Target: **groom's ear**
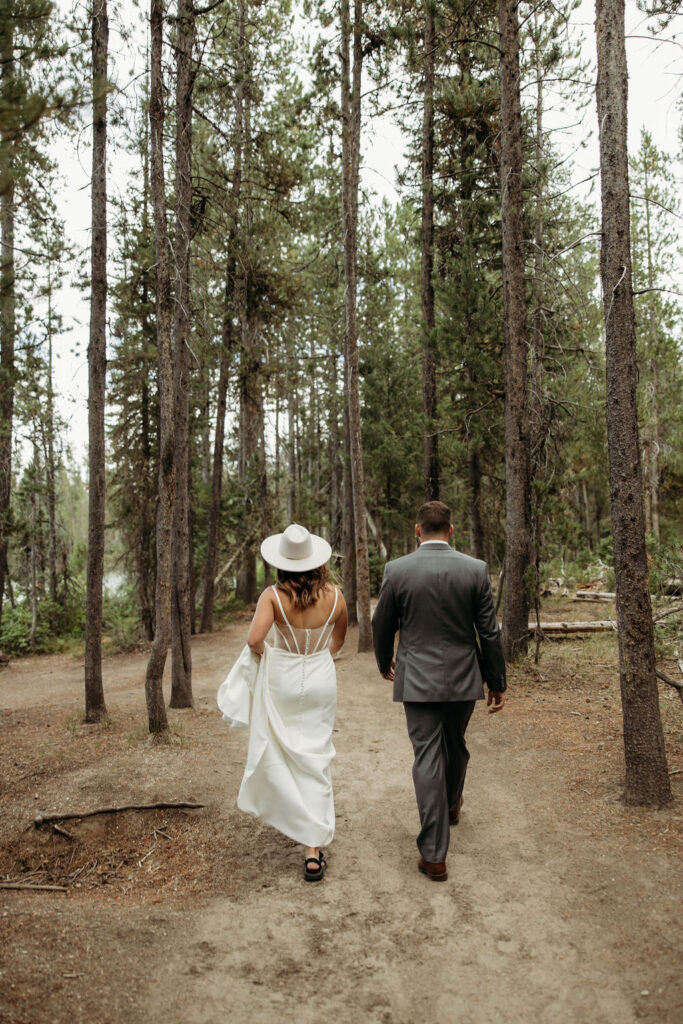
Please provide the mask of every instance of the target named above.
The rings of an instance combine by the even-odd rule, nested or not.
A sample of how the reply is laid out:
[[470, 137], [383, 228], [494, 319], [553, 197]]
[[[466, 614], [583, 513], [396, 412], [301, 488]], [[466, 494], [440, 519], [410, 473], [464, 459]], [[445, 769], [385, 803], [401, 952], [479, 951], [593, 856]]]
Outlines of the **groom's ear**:
[[416, 536], [421, 539], [421, 532], [419, 524], [416, 523], [414, 528]]
[[452, 537], [453, 536], [454, 530], [454, 525], [452, 524], [450, 524], [448, 537]]

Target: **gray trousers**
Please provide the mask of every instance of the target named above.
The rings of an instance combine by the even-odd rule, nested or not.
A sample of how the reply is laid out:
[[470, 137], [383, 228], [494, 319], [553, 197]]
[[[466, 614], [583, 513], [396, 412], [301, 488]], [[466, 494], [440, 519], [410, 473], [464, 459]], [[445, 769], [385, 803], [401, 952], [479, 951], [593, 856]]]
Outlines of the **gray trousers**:
[[465, 732], [474, 708], [475, 700], [458, 702], [404, 702], [408, 731], [414, 752], [413, 778], [420, 819], [421, 829], [417, 839], [418, 849], [426, 861], [436, 863], [445, 861], [450, 839], [449, 810], [454, 807], [462, 794], [469, 755], [465, 742]]

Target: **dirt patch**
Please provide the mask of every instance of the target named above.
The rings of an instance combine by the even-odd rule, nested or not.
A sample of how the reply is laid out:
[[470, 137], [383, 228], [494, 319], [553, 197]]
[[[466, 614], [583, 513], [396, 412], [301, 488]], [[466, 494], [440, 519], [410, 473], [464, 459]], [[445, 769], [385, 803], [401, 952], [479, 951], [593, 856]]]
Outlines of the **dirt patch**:
[[[622, 806], [623, 754], [615, 637], [610, 635], [545, 642], [539, 665], [512, 672], [508, 708], [491, 719], [479, 705], [469, 733], [472, 755], [462, 822], [453, 832], [447, 885], [434, 886], [415, 871], [417, 818], [410, 776], [411, 757], [401, 706], [394, 704], [369, 655], [353, 655], [354, 635], [338, 665], [339, 702], [333, 771], [338, 825], [325, 882], [315, 887], [302, 882], [300, 846], [236, 810], [235, 800], [244, 765], [246, 734], [226, 728], [215, 708], [215, 692], [244, 641], [244, 624], [193, 642], [195, 711], [170, 711], [171, 742], [155, 745], [146, 736], [143, 689], [144, 655], [106, 659], [104, 677], [110, 721], [99, 726], [82, 726], [82, 665], [62, 656], [13, 663], [0, 674], [0, 811], [0, 878], [66, 886], [67, 893], [0, 891], [0, 1020], [18, 1024], [141, 1024], [162, 1019], [168, 1024], [268, 1024], [283, 1020], [391, 1024], [458, 1019], [459, 1024], [482, 1024], [492, 1019], [513, 1022], [678, 1022], [683, 998], [678, 960], [683, 773], [671, 775], [677, 801], [658, 812]], [[72, 839], [32, 826], [36, 814], [163, 799], [201, 801], [204, 810], [125, 812], [63, 823]], [[681, 701], [663, 686], [661, 698], [670, 770], [683, 768]], [[557, 601], [546, 617], [568, 617], [577, 607]], [[612, 617], [602, 606], [594, 617]]]

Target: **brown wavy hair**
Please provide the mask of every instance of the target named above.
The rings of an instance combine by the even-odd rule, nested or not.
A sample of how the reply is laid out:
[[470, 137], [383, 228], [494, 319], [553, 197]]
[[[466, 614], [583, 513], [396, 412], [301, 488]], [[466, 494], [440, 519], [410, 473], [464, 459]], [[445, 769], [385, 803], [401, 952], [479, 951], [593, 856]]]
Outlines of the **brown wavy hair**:
[[291, 598], [295, 607], [302, 610], [316, 602], [330, 581], [327, 564], [305, 572], [293, 572], [277, 568], [277, 586]]

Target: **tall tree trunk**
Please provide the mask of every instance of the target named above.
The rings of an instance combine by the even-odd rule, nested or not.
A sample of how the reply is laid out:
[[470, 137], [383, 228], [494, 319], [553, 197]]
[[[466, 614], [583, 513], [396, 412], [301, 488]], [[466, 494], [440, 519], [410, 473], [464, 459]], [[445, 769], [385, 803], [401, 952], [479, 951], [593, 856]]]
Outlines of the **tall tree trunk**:
[[249, 310], [242, 324], [242, 348], [240, 356], [239, 384], [240, 400], [240, 435], [239, 474], [244, 496], [245, 512], [242, 520], [244, 535], [250, 541], [237, 574], [236, 597], [247, 603], [254, 603], [258, 595], [256, 569], [256, 541], [261, 531], [260, 496], [260, 460], [259, 443], [263, 410], [261, 388], [261, 363], [258, 327]]
[[503, 646], [508, 660], [515, 660], [527, 652], [530, 593], [529, 581], [531, 520], [526, 308], [522, 209], [522, 179], [521, 116], [519, 82], [519, 50], [517, 6], [514, 0], [497, 0], [501, 51], [501, 149], [500, 162], [502, 213], [502, 244], [505, 339], [506, 536], [506, 579], [503, 610]]
[[48, 353], [45, 444], [46, 492], [48, 511], [48, 552], [50, 611], [50, 621], [52, 632], [56, 634], [58, 627], [58, 585], [56, 519], [56, 473], [54, 447], [55, 424], [54, 419], [53, 368], [52, 313], [52, 288], [50, 268], [48, 266], [48, 308], [47, 319]]
[[[544, 84], [538, 10], [533, 13], [536, 75], [535, 149], [537, 188], [535, 209], [533, 286], [532, 341], [530, 355], [531, 363], [530, 430], [529, 436], [530, 454], [530, 480], [534, 481], [541, 475], [544, 449], [547, 441], [549, 423], [544, 395], [544, 335], [543, 328], [544, 236], [544, 172], [543, 168], [544, 148], [543, 115], [544, 108], [543, 91]], [[540, 618], [540, 568], [542, 552], [543, 512], [541, 501], [542, 489], [531, 489], [531, 543], [530, 562], [533, 567], [532, 587], [537, 622]], [[536, 646], [536, 660], [539, 653]]]
[[193, 707], [191, 640], [192, 625], [191, 602], [189, 508], [190, 469], [189, 394], [190, 361], [189, 340], [190, 305], [190, 268], [192, 177], [192, 97], [194, 78], [192, 63], [195, 23], [193, 0], [178, 0], [176, 55], [176, 164], [175, 187], [176, 217], [174, 240], [175, 282], [174, 323], [174, 397], [176, 486], [173, 521], [172, 678], [170, 706], [176, 708]]
[[[253, 268], [243, 266], [238, 277], [238, 296], [236, 303], [240, 317], [240, 338], [239, 391], [240, 400], [239, 441], [239, 476], [244, 495], [245, 509], [242, 521], [242, 527], [248, 546], [237, 574], [236, 596], [247, 603], [254, 603], [258, 597], [256, 566], [256, 540], [260, 531], [259, 511], [256, 506], [259, 500], [259, 486], [258, 453], [263, 411], [262, 400], [262, 359], [260, 331], [254, 297], [248, 278]], [[253, 224], [253, 204], [248, 171], [252, 167], [251, 92], [245, 92], [244, 112], [243, 161], [246, 169], [243, 208], [244, 229], [247, 233], [251, 232]], [[245, 53], [245, 77], [251, 65], [251, 56]]]
[[147, 666], [145, 688], [150, 733], [159, 733], [169, 729], [163, 694], [162, 681], [171, 635], [173, 509], [176, 483], [174, 428], [175, 424], [172, 337], [172, 304], [163, 156], [164, 101], [162, 67], [163, 31], [163, 0], [151, 0], [151, 71], [149, 117], [150, 121], [151, 183], [155, 235], [156, 275], [156, 307], [160, 419], [159, 438], [159, 489], [157, 507], [156, 540], [157, 564], [155, 602], [155, 635]]
[[289, 484], [287, 506], [287, 513], [288, 523], [295, 522], [298, 512], [297, 489], [296, 429], [296, 413], [297, 385], [295, 377], [288, 398], [288, 435], [289, 457]]
[[97, 722], [106, 712], [102, 678], [102, 620], [105, 531], [105, 422], [106, 331], [107, 277], [106, 259], [107, 249], [107, 207], [106, 184], [108, 24], [106, 0], [96, 0], [92, 16], [93, 130], [92, 187], [91, 310], [88, 357], [89, 375], [88, 427], [89, 439], [89, 508], [85, 640], [85, 721]]
[[38, 472], [38, 463], [37, 446], [34, 445], [34, 485], [31, 490], [30, 501], [30, 553], [29, 557], [30, 573], [30, 593], [31, 623], [29, 635], [29, 642], [30, 650], [34, 653], [35, 647], [38, 618], [37, 556], [37, 495], [36, 488]]
[[[143, 372], [140, 388], [141, 392], [141, 421], [140, 454], [142, 458], [144, 485], [138, 550], [136, 559], [138, 600], [143, 631], [147, 641], [154, 639], [155, 612], [156, 562], [155, 553], [155, 511], [157, 487], [152, 474], [154, 454], [150, 431], [151, 402], [150, 387], [147, 377]], [[151, 348], [156, 344], [156, 326], [150, 312], [150, 289], [152, 268], [144, 267], [142, 274], [142, 303], [143, 313], [141, 327], [145, 344]], [[150, 158], [149, 131], [148, 126], [145, 132], [143, 163], [143, 195], [142, 228], [144, 239], [150, 238], [152, 231], [149, 216], [150, 186]]]
[[595, 540], [596, 550], [598, 550], [601, 542], [601, 528], [602, 506], [599, 490], [597, 486], [593, 488], [593, 494], [595, 514], [594, 520], [595, 530]]
[[[16, 311], [14, 245], [15, 225], [14, 140], [3, 132], [0, 138], [0, 181], [3, 186], [0, 198], [1, 236], [0, 245], [0, 625], [7, 577], [7, 560], [12, 474], [12, 444], [15, 374], [14, 354], [15, 350]], [[9, 109], [14, 101], [15, 75], [13, 26], [11, 18], [5, 18], [0, 25], [0, 89], [4, 103]]]
[[225, 420], [229, 376], [228, 371], [229, 358], [227, 350], [226, 321], [230, 320], [230, 311], [226, 309], [223, 319], [223, 332], [216, 409], [216, 419], [213, 456], [211, 494], [207, 534], [207, 550], [205, 562], [203, 595], [200, 628], [201, 633], [212, 632], [215, 592], [215, 581], [219, 532], [223, 466], [223, 459]]
[[649, 536], [652, 532], [651, 501], [650, 472], [651, 464], [651, 458], [650, 454], [651, 442], [647, 435], [641, 439], [642, 457], [642, 477], [645, 532]]
[[624, 32], [624, 0], [596, 0], [596, 29], [598, 62], [597, 107], [600, 141], [600, 160], [602, 203], [601, 272], [605, 321], [606, 368], [606, 408], [620, 668], [626, 771], [624, 798], [627, 804], [658, 806], [672, 800], [671, 787], [668, 775], [658, 697], [646, 551], [637, 421], [635, 335], [630, 246], [629, 193], [627, 142], [627, 69]]
[[330, 487], [329, 512], [330, 524], [330, 541], [333, 551], [339, 552], [341, 546], [342, 502], [341, 471], [338, 398], [337, 355], [334, 350], [330, 356], [330, 389], [328, 427], [329, 445]]
[[651, 412], [652, 416], [652, 436], [650, 450], [649, 483], [650, 491], [651, 526], [653, 536], [658, 540], [660, 539], [659, 508], [659, 415], [658, 392], [658, 371], [656, 358], [653, 358], [650, 363]]
[[[651, 533], [656, 539], [660, 539], [659, 514], [659, 424], [657, 353], [657, 328], [653, 303], [649, 301], [648, 321], [651, 357], [649, 361], [650, 376], [651, 432], [648, 469], [649, 483], [649, 493], [646, 498], [646, 503], [649, 499]], [[650, 291], [650, 300], [654, 292], [654, 274], [652, 254], [651, 221], [650, 202], [645, 203], [646, 220], [646, 244], [648, 287]], [[648, 176], [646, 165], [645, 176], [645, 195], [649, 194]]]
[[435, 54], [434, 9], [433, 0], [424, 0], [424, 34], [423, 67], [424, 84], [422, 143], [422, 213], [421, 236], [421, 296], [423, 327], [422, 375], [423, 393], [423, 407], [425, 419], [424, 450], [424, 485], [425, 501], [439, 499], [439, 483], [438, 438], [436, 431], [437, 403], [436, 382], [436, 363], [434, 347], [435, 320], [434, 315], [433, 261], [434, 209], [433, 180], [434, 116], [434, 76]]
[[[265, 419], [262, 406], [260, 418], [260, 429], [258, 453], [259, 479], [259, 502], [260, 538], [262, 542], [269, 535], [269, 514], [270, 508], [268, 484], [267, 459], [265, 429]], [[272, 570], [270, 564], [264, 561], [264, 588], [272, 585]]]
[[[345, 331], [351, 460], [359, 616], [358, 652], [372, 649], [369, 569], [361, 427], [356, 296], [358, 198], [361, 116], [362, 20], [362, 0], [354, 0], [353, 30], [351, 26], [349, 0], [342, 0], [341, 9], [342, 33], [341, 57], [342, 69], [342, 214], [344, 238], [345, 304], [346, 320]], [[351, 69], [351, 38], [353, 34], [353, 64]]]
[[344, 441], [345, 445], [342, 488], [343, 494], [342, 544], [343, 550], [343, 592], [348, 611], [349, 625], [356, 625], [358, 621], [357, 582], [353, 487], [351, 460], [348, 400], [345, 393], [343, 417]]
[[479, 454], [471, 441], [468, 450], [468, 501], [469, 523], [470, 552], [473, 557], [484, 560], [484, 540], [481, 513], [481, 479]]
[[243, 100], [245, 83], [246, 7], [245, 0], [241, 0], [239, 8], [239, 73], [235, 94], [235, 148], [233, 178], [231, 194], [231, 221], [228, 239], [225, 282], [225, 308], [223, 313], [220, 362], [212, 471], [211, 498], [207, 530], [207, 553], [205, 563], [204, 585], [200, 632], [212, 632], [213, 626], [214, 600], [222, 488], [225, 421], [230, 360], [235, 341], [234, 322], [237, 300], [236, 277], [236, 249], [241, 195], [243, 138]]
[[586, 537], [586, 541], [589, 552], [592, 550], [592, 545], [591, 541], [592, 537], [592, 531], [590, 510], [589, 499], [586, 485], [585, 476], [581, 481], [581, 494], [584, 516], [584, 525]]
[[[153, 640], [155, 615], [154, 608], [155, 573], [156, 569], [153, 554], [155, 531], [154, 527], [153, 506], [145, 499], [141, 512], [140, 547], [138, 558], [138, 599], [144, 635], [149, 641]], [[143, 380], [141, 391], [141, 433], [143, 465], [149, 467], [152, 457], [152, 447], [150, 439], [149, 407], [150, 403], [149, 385]], [[146, 306], [147, 298], [143, 291]]]

